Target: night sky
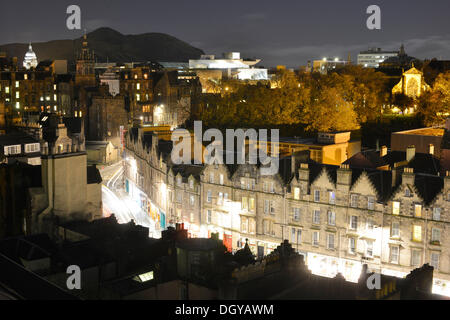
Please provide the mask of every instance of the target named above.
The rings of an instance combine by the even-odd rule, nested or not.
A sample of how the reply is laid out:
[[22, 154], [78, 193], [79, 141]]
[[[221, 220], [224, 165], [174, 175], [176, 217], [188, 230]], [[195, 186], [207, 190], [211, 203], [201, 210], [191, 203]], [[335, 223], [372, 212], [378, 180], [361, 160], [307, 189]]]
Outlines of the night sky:
[[[35, 42], [79, 37], [83, 32], [66, 30], [66, 7], [71, 4], [78, 4], [82, 11], [82, 27], [89, 31], [106, 26], [125, 34], [156, 32], [167, 33], [202, 49], [207, 53], [219, 55], [227, 51], [241, 51], [244, 57], [257, 57], [263, 59], [262, 65], [267, 67], [282, 64], [292, 67], [304, 66], [308, 60], [339, 56], [346, 58], [350, 52], [354, 61], [359, 51], [374, 46], [389, 50], [397, 50], [403, 42], [407, 53], [418, 58], [436, 58], [450, 59], [450, 0], [386, 0], [382, 1], [366, 0], [230, 0], [125, 0], [78, 0], [74, 1], [58, 0], [41, 0], [37, 1], [2, 1], [0, 16], [0, 43]], [[372, 4], [380, 5], [382, 12], [382, 31], [371, 31], [366, 28], [366, 8]]]

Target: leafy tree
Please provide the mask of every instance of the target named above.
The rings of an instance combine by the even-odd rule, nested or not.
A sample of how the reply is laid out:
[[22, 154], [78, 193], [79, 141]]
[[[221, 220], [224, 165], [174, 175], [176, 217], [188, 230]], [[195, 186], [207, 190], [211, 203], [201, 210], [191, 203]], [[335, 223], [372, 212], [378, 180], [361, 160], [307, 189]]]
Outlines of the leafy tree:
[[400, 93], [401, 94], [394, 94], [392, 97], [392, 104], [398, 107], [404, 114], [406, 110], [414, 106], [415, 101], [414, 100], [414, 99], [404, 94]]
[[432, 89], [424, 94], [419, 98], [418, 105], [418, 115], [422, 118], [425, 125], [429, 126], [442, 124], [449, 115], [450, 113], [450, 71], [445, 73], [441, 74], [437, 77]]

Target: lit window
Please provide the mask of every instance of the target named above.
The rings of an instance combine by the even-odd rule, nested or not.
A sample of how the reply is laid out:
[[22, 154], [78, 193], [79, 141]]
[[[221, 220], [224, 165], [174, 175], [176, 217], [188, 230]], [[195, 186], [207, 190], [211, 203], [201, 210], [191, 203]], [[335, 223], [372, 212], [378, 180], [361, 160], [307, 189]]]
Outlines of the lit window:
[[20, 109], [20, 102], [16, 102], [16, 109]]
[[146, 282], [150, 281], [154, 279], [154, 275], [153, 271], [150, 271], [150, 272], [142, 274], [137, 277], [138, 278], [140, 282]]
[[242, 197], [241, 204], [242, 211], [243, 210], [248, 210], [248, 198], [246, 197]]
[[6, 87], [5, 88], [5, 93], [9, 94], [10, 92], [10, 90], [8, 86]]
[[21, 152], [21, 145], [15, 145], [11, 146], [5, 146], [4, 149], [4, 154], [5, 156], [9, 155], [13, 155], [20, 154]]
[[244, 217], [242, 217], [241, 220], [241, 232], [246, 233], [248, 232], [248, 218]]
[[223, 194], [224, 193], [220, 192], [218, 194], [218, 199], [217, 203], [218, 205], [222, 205], [223, 203]]
[[18, 88], [19, 88], [19, 81], [16, 81], [15, 83], [15, 87]]
[[25, 151], [26, 153], [30, 153], [39, 152], [40, 150], [40, 144], [38, 143], [34, 144], [26, 144], [25, 147]]
[[137, 83], [136, 85], [136, 89], [139, 90], [140, 90], [140, 83]]
[[223, 185], [224, 183], [224, 176], [225, 175], [221, 174], [220, 173], [219, 180], [220, 185]]
[[415, 217], [421, 217], [422, 215], [422, 206], [417, 204], [415, 205], [415, 209], [414, 211]]
[[16, 94], [16, 99], [19, 99], [20, 97], [20, 92], [17, 91]]
[[136, 94], [136, 100], [139, 101], [140, 101], [140, 94]]
[[294, 189], [294, 199], [299, 200], [300, 200], [300, 188], [296, 187]]
[[420, 226], [413, 226], [413, 241], [420, 242], [422, 241], [422, 227]]
[[195, 205], [195, 198], [192, 194], [190, 197], [190, 205], [193, 206]]
[[55, 93], [53, 99], [55, 101], [57, 101], [57, 95]]
[[207, 223], [210, 224], [211, 224], [212, 220], [212, 212], [211, 210], [207, 210]]
[[393, 215], [399, 215], [400, 213], [400, 202], [396, 201], [394, 201], [392, 202], [393, 208], [392, 207], [393, 211], [392, 210]]
[[249, 198], [249, 210], [252, 211], [255, 209], [255, 199], [253, 198]]
[[335, 204], [335, 192], [331, 191], [329, 193], [329, 203], [331, 204]]
[[398, 264], [399, 262], [399, 246], [391, 246], [390, 249], [390, 262], [393, 263]]

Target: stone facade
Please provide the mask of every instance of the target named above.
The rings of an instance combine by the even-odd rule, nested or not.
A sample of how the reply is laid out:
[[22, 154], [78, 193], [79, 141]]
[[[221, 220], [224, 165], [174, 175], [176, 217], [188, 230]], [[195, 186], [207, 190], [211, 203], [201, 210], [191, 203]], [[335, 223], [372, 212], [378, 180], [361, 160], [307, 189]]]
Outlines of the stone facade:
[[[155, 135], [147, 135], [140, 128], [127, 135], [125, 175], [128, 184], [137, 184], [142, 195], [166, 213], [168, 222], [185, 222], [192, 237], [207, 237], [217, 231], [230, 251], [239, 250], [247, 240], [254, 255], [261, 257], [271, 252], [282, 240], [288, 240], [297, 251], [305, 255], [308, 267], [318, 274], [334, 276], [339, 270], [348, 280], [357, 281], [363, 263], [368, 264], [370, 270], [396, 276], [404, 276], [416, 267], [428, 263], [435, 266], [435, 279], [450, 281], [450, 241], [447, 236], [449, 223], [450, 177], [428, 177], [413, 173], [411, 168], [403, 168], [403, 174], [389, 171], [350, 169], [347, 164], [342, 167], [303, 163], [294, 168], [290, 179], [283, 178], [279, 175], [262, 177], [254, 165], [240, 165], [236, 167], [225, 165], [191, 166], [172, 166], [169, 155], [160, 150], [160, 142]], [[431, 190], [422, 190], [430, 185], [439, 186]], [[449, 289], [441, 288], [435, 292], [441, 293]]]

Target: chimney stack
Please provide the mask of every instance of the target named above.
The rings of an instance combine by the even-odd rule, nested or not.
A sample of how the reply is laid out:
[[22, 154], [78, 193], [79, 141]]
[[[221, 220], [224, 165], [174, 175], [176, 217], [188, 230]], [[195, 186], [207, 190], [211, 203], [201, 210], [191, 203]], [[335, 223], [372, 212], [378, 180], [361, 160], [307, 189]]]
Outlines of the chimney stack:
[[406, 161], [409, 162], [415, 157], [415, 154], [416, 150], [414, 145], [410, 146], [409, 146], [406, 151]]

